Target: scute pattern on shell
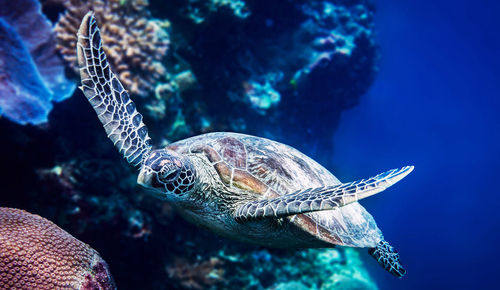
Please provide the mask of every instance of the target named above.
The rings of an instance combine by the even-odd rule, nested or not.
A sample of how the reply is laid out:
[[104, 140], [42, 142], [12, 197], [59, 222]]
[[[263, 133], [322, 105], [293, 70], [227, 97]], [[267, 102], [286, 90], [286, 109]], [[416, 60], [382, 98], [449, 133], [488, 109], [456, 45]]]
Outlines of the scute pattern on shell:
[[114, 283], [105, 261], [99, 256], [98, 252], [78, 240], [48, 220], [37, 215], [34, 215], [22, 210], [7, 208], [0, 208], [0, 289], [82, 289], [115, 289]]
[[[194, 153], [203, 151], [207, 155], [226, 186], [246, 189], [258, 194], [263, 198], [271, 198], [275, 196], [280, 196], [300, 190], [339, 184], [339, 180], [322, 166], [310, 158], [292, 147], [267, 139], [243, 134], [224, 132], [216, 132], [197, 136], [173, 143], [169, 147], [180, 153]], [[373, 247], [384, 238], [373, 218], [359, 203], [355, 202], [337, 209], [298, 215], [289, 218], [292, 222], [316, 236], [337, 244], [356, 247]]]
[[235, 138], [231, 137], [225, 137], [220, 139], [216, 141], [217, 150], [220, 154], [223, 161], [233, 168], [240, 169], [246, 169], [246, 161], [247, 157], [246, 150], [244, 144]]

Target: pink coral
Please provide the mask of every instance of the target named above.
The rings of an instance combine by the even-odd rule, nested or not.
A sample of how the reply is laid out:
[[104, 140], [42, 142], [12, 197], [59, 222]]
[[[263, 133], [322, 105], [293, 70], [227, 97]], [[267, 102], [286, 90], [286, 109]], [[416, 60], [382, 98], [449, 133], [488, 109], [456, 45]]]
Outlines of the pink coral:
[[86, 244], [81, 242], [45, 218], [18, 209], [0, 208], [0, 289], [54, 289], [58, 288], [83, 289], [116, 289], [106, 263], [95, 250]]

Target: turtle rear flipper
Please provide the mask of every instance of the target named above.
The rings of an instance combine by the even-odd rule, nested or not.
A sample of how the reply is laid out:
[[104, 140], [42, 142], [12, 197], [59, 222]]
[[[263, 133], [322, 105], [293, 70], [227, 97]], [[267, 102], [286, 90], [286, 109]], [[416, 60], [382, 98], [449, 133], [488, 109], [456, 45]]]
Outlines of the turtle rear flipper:
[[140, 164], [145, 153], [150, 152], [151, 148], [147, 127], [142, 121], [143, 118], [141, 114], [137, 112], [135, 105], [122, 85], [110, 68], [101, 41], [100, 32], [92, 12], [88, 12], [84, 17], [78, 32], [77, 55], [82, 84], [80, 88], [96, 112], [108, 135], [120, 152], [130, 164], [135, 166]]
[[403, 267], [400, 262], [400, 258], [398, 252], [384, 240], [383, 240], [378, 243], [376, 247], [369, 250], [369, 254], [377, 260], [382, 267], [393, 275], [399, 278], [403, 277], [406, 273], [406, 271]]
[[343, 183], [336, 185], [309, 189], [297, 191], [277, 198], [251, 201], [243, 205], [236, 210], [235, 219], [240, 222], [255, 219], [271, 217], [281, 217], [310, 212], [334, 209], [352, 203], [380, 192], [402, 179], [413, 170], [414, 166], [408, 166], [399, 169], [395, 169], [385, 172], [373, 177], [348, 183]]

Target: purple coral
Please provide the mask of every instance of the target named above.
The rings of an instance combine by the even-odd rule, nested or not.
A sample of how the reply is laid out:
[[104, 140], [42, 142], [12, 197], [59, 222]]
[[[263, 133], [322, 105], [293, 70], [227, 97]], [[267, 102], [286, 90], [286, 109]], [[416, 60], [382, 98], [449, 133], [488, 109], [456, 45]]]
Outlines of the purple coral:
[[39, 124], [47, 122], [48, 114], [52, 108], [51, 101], [61, 101], [71, 96], [75, 88], [75, 84], [65, 78], [64, 71], [64, 66], [56, 51], [54, 38], [51, 24], [42, 13], [39, 2], [32, 0], [26, 0], [12, 1], [0, 0], [0, 63], [0, 113], [16, 123], [23, 124]]
[[50, 103], [51, 93], [44, 83], [21, 39], [14, 29], [4, 20], [0, 17], [0, 105], [1, 114], [13, 121], [22, 124], [30, 123], [35, 124], [39, 124], [47, 121], [47, 114], [52, 108], [52, 104]]

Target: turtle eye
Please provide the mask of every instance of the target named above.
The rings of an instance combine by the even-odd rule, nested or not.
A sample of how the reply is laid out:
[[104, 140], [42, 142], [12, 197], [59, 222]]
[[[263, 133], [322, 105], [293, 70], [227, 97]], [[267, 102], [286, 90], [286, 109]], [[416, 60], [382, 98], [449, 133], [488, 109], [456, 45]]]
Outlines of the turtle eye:
[[165, 173], [161, 173], [160, 175], [160, 179], [165, 182], [170, 182], [176, 179], [179, 173], [179, 169], [171, 171]]
[[154, 177], [153, 177], [151, 181], [151, 186], [155, 188], [161, 188], [165, 185], [158, 179], [160, 178]]

